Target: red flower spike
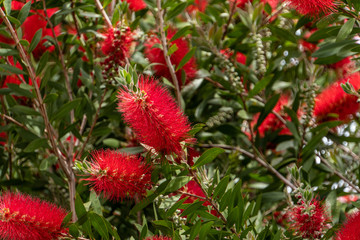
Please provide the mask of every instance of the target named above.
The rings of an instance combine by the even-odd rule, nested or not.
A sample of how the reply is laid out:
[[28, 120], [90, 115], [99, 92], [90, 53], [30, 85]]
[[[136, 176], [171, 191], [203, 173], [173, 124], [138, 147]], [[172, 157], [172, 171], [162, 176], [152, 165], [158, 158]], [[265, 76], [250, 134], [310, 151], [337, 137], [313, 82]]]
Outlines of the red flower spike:
[[142, 0], [125, 0], [129, 5], [129, 9], [133, 11], [139, 11], [145, 9], [147, 7], [146, 3]]
[[149, 237], [144, 240], [173, 240], [171, 238], [164, 236], [152, 236], [154, 237]]
[[5, 146], [7, 137], [7, 133], [5, 132], [0, 132], [0, 145]]
[[201, 11], [199, 12], [205, 12], [205, 10], [208, 4], [208, 0], [195, 0], [193, 4], [187, 7], [187, 10], [189, 13]]
[[123, 29], [119, 29], [109, 28], [104, 35], [106, 39], [102, 43], [101, 49], [106, 58], [102, 64], [104, 67], [105, 72], [111, 71], [112, 69], [116, 70], [118, 66], [124, 66], [126, 62], [126, 58], [130, 57], [130, 51], [131, 45], [133, 41], [131, 29], [127, 27], [127, 28]]
[[134, 155], [128, 155], [110, 149], [94, 151], [91, 154], [92, 157], [90, 173], [90, 177], [84, 180], [90, 182], [88, 183], [97, 194], [102, 193], [105, 198], [112, 200], [116, 200], [133, 199], [136, 197], [143, 197], [148, 189], [152, 188], [151, 177], [151, 167], [142, 162], [142, 160]]
[[157, 152], [161, 152], [165, 154], [169, 154], [174, 153], [181, 157], [183, 151], [180, 142], [189, 138], [188, 133], [190, 129], [190, 125], [186, 117], [179, 108], [167, 90], [161, 86], [158, 82], [146, 77], [141, 77], [138, 83], [138, 92], [128, 89], [125, 90], [121, 89], [118, 96], [119, 101], [118, 106], [118, 110], [123, 113], [124, 120], [132, 128], [139, 139], [139, 141], [149, 146], [154, 148]]
[[41, 240], [58, 239], [63, 233], [67, 233], [65, 229], [61, 227], [61, 223], [66, 215], [66, 211], [52, 204], [30, 196], [18, 193], [4, 192], [0, 198], [0, 239], [17, 240], [27, 240], [32, 239]]
[[348, 216], [344, 224], [340, 230], [336, 233], [336, 237], [335, 240], [360, 240], [360, 211], [358, 211]]
[[[357, 97], [349, 94], [345, 93], [340, 84], [344, 84], [347, 82], [351, 83], [356, 91], [360, 89], [360, 73], [357, 72], [349, 75], [345, 78], [334, 83], [317, 96], [315, 100], [314, 115], [319, 123], [332, 120], [340, 120], [345, 122], [350, 121], [352, 116], [359, 110], [359, 103], [357, 103]], [[333, 116], [328, 116], [331, 114], [337, 114], [337, 117]]]
[[335, 5], [334, 0], [287, 0], [290, 4], [290, 6], [296, 9], [300, 14], [307, 15], [314, 17], [319, 17], [320, 15], [329, 13], [331, 10], [335, 8]]
[[[150, 63], [159, 63], [153, 67], [153, 68], [157, 76], [164, 77], [171, 81], [172, 79], [170, 72], [166, 64], [163, 51], [160, 48], [154, 47], [156, 44], [160, 44], [160, 40], [155, 36], [153, 36], [148, 39], [148, 41], [144, 44], [145, 48], [144, 52], [146, 57], [149, 59]], [[189, 52], [189, 45], [187, 41], [183, 38], [176, 39], [175, 41], [169, 42], [170, 39], [175, 35], [176, 31], [174, 30], [168, 30], [167, 38], [170, 45], [176, 44], [178, 49], [170, 56], [171, 63], [177, 67], [185, 55]], [[183, 86], [182, 77], [182, 71], [186, 73], [185, 85], [189, 83], [193, 79], [196, 77], [197, 67], [193, 56], [183, 67], [176, 72], [177, 79], [180, 87]]]
[[288, 214], [288, 221], [290, 222], [290, 226], [295, 232], [297, 236], [302, 236], [302, 238], [309, 238], [313, 239], [320, 238], [328, 227], [329, 218], [326, 213], [323, 205], [317, 200], [313, 199], [308, 205], [303, 201], [299, 204], [292, 207]]

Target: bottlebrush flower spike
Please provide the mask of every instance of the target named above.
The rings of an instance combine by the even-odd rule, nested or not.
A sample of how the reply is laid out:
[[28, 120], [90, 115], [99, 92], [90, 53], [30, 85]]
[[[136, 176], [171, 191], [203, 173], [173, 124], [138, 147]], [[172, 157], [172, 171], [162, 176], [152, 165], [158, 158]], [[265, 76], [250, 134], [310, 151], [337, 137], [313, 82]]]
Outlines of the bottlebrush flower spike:
[[287, 0], [290, 4], [290, 6], [296, 9], [300, 14], [307, 15], [314, 17], [319, 17], [320, 15], [329, 13], [331, 10], [335, 8], [335, 5], [334, 0]]
[[320, 239], [324, 232], [328, 227], [329, 218], [325, 211], [324, 207], [318, 200], [314, 199], [308, 204], [303, 201], [297, 205], [293, 206], [288, 213], [288, 221], [291, 223], [290, 226], [293, 229], [297, 236], [301, 236], [303, 238]]
[[27, 195], [18, 193], [4, 192], [0, 198], [0, 235], [1, 239], [14, 240], [27, 240], [32, 239], [41, 240], [58, 239], [62, 234], [68, 232], [60, 226], [66, 214], [66, 211], [54, 205], [36, 198], [33, 198]]
[[158, 152], [166, 154], [176, 153], [179, 157], [183, 152], [180, 142], [185, 140], [189, 137], [188, 134], [190, 127], [188, 120], [176, 104], [174, 100], [166, 89], [161, 86], [158, 82], [150, 78], [142, 76], [138, 83], [137, 91], [130, 89], [120, 89], [118, 97], [118, 110], [123, 113], [124, 120], [134, 131], [138, 137], [140, 142], [154, 148]]
[[146, 3], [142, 0], [125, 0], [129, 5], [130, 10], [135, 11], [139, 11], [145, 9], [147, 7]]
[[101, 44], [101, 48], [103, 53], [106, 57], [102, 64], [104, 68], [105, 73], [108, 73], [111, 77], [111, 71], [113, 70], [117, 71], [118, 67], [126, 65], [126, 60], [130, 55], [130, 50], [133, 39], [131, 30], [128, 27], [123, 29], [119, 29], [109, 28], [104, 35], [105, 39]]
[[93, 190], [98, 194], [102, 193], [103, 196], [111, 200], [116, 200], [133, 199], [136, 197], [142, 197], [146, 192], [146, 190], [152, 188], [151, 177], [151, 167], [142, 162], [140, 158], [134, 155], [130, 155], [107, 149], [109, 150], [99, 150], [91, 152], [91, 166], [89, 170], [87, 170], [91, 177], [83, 180], [88, 181]]
[[[163, 51], [159, 48], [153, 46], [161, 43], [159, 39], [155, 36], [151, 36], [144, 45], [145, 49], [144, 53], [151, 63], [159, 63], [153, 67], [156, 75], [162, 77], [164, 77], [171, 81], [172, 79], [170, 72], [166, 64]], [[178, 49], [170, 56], [171, 63], [177, 67], [183, 58], [189, 51], [189, 46], [187, 41], [183, 38], [176, 39], [175, 41], [169, 42], [171, 38], [175, 35], [176, 31], [171, 29], [168, 32], [167, 39], [170, 45], [176, 44]], [[185, 84], [189, 83], [189, 82], [196, 77], [197, 67], [193, 56], [183, 67], [176, 72], [177, 79], [180, 87], [183, 85], [182, 80], [182, 71], [184, 71], [186, 75]]]
[[171, 238], [164, 236], [152, 236], [154, 237], [149, 237], [144, 240], [173, 240]]
[[[317, 96], [315, 100], [314, 115], [319, 123], [323, 122], [333, 120], [349, 121], [354, 114], [359, 110], [359, 103], [357, 103], [357, 97], [349, 94], [345, 93], [341, 86], [342, 83], [348, 82], [352, 84], [355, 90], [360, 90], [360, 73], [357, 72], [349, 75], [345, 78], [334, 83]], [[335, 113], [338, 116], [334, 116]]]
[[344, 224], [340, 230], [336, 233], [336, 237], [335, 240], [359, 240], [360, 238], [360, 211], [358, 211], [348, 216]]
[[194, 12], [200, 11], [201, 12], [205, 12], [205, 10], [208, 4], [208, 0], [195, 0], [193, 4], [187, 7], [187, 10], [189, 13]]

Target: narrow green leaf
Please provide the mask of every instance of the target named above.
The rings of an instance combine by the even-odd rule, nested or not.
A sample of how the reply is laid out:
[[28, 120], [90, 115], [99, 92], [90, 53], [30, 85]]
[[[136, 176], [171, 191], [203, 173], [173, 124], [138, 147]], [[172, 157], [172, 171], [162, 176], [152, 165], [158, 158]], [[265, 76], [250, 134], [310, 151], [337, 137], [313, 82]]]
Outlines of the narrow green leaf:
[[3, 2], [6, 14], [9, 15], [11, 14], [11, 7], [12, 3], [11, 2], [13, 1], [9, 0], [4, 0], [4, 2]]
[[10, 72], [14, 74], [16, 74], [20, 75], [25, 74], [26, 76], [26, 72], [23, 71], [16, 67], [6, 64], [0, 64], [0, 69]]
[[12, 107], [11, 110], [12, 111], [18, 114], [23, 115], [40, 115], [40, 113], [29, 107], [20, 105], [16, 105]]
[[43, 148], [50, 148], [50, 147], [47, 142], [47, 139], [46, 139], [40, 138], [42, 139], [37, 139], [29, 143], [24, 150], [24, 152], [33, 152], [38, 149], [42, 147]]
[[214, 199], [218, 196], [222, 197], [222, 196], [225, 192], [228, 184], [229, 182], [229, 175], [226, 175], [219, 183], [216, 187], [214, 191], [213, 197]]
[[170, 48], [169, 47], [167, 55], [170, 56], [175, 52], [179, 49], [178, 48], [176, 44], [172, 44]]
[[95, 213], [91, 212], [89, 215], [89, 219], [90, 219], [92, 225], [95, 229], [104, 239], [109, 240], [109, 233], [107, 229], [105, 221], [106, 221], [104, 218]]
[[40, 41], [42, 36], [42, 29], [40, 28], [35, 34], [30, 44], [29, 49], [29, 53], [30, 53], [36, 48]]
[[49, 51], [46, 51], [41, 57], [36, 70], [36, 75], [39, 76], [44, 68], [48, 65]]
[[191, 49], [182, 59], [176, 69], [176, 71], [177, 71], [183, 67], [194, 55], [196, 50], [196, 47], [195, 47]]
[[251, 92], [250, 90], [248, 97], [251, 98], [257, 94], [264, 89], [265, 89], [265, 88], [270, 82], [273, 76], [274, 75], [269, 75], [265, 77], [258, 82], [256, 84], [252, 90], [251, 88]]
[[181, 176], [171, 179], [171, 180], [167, 186], [165, 190], [165, 192], [167, 192], [171, 193], [179, 189], [188, 183], [191, 179], [191, 177], [189, 176]]
[[166, 20], [168, 21], [173, 18], [175, 17], [184, 11], [187, 6], [187, 4], [188, 3], [184, 2], [182, 3], [181, 3], [176, 6], [172, 9], [166, 14]]
[[192, 168], [193, 169], [195, 169], [206, 164], [211, 162], [220, 154], [226, 151], [223, 150], [225, 149], [217, 148], [213, 148], [205, 151], [196, 162]]
[[13, 93], [18, 96], [24, 96], [28, 98], [32, 98], [34, 97], [32, 93], [31, 92], [31, 91], [21, 88], [18, 84], [10, 84], [8, 83], [7, 85], [10, 90], [11, 88], [11, 93]]
[[0, 48], [0, 56], [12, 56], [18, 54], [18, 51], [16, 49]]
[[65, 104], [51, 117], [50, 121], [58, 120], [63, 118], [64, 117], [69, 114], [70, 111], [78, 106], [82, 100], [81, 98], [77, 98], [72, 101]]
[[22, 7], [20, 11], [17, 19], [19, 20], [21, 24], [25, 21], [28, 16], [31, 6], [31, 1], [28, 2]]
[[170, 42], [172, 42], [186, 35], [187, 34], [189, 34], [191, 32], [192, 26], [186, 26], [178, 30], [170, 40]]
[[337, 36], [336, 41], [337, 42], [344, 40], [348, 37], [352, 30], [355, 22], [355, 18], [350, 18], [341, 28]]
[[197, 221], [194, 226], [191, 227], [190, 233], [189, 240], [194, 240], [198, 235], [200, 231], [201, 227], [201, 221]]
[[255, 127], [256, 130], [258, 128], [265, 119], [267, 116], [273, 109], [277, 103], [280, 97], [280, 94], [277, 94], [275, 95], [269, 99], [260, 115], [257, 123]]

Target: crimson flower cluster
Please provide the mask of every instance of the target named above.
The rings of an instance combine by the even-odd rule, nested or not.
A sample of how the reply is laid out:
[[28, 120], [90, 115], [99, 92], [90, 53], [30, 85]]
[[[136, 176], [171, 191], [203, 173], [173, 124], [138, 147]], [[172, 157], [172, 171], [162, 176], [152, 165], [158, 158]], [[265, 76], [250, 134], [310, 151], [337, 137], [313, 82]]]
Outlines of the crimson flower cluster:
[[101, 48], [103, 53], [106, 57], [102, 64], [104, 68], [105, 73], [108, 73], [111, 77], [112, 75], [111, 71], [114, 70], [116, 71], [119, 66], [123, 66], [126, 64], [126, 60], [130, 55], [130, 48], [133, 41], [131, 29], [127, 27], [128, 28], [120, 29], [109, 28], [104, 35], [106, 39], [102, 42], [102, 46]]
[[172, 239], [166, 236], [152, 236], [154, 237], [149, 237], [144, 240], [172, 240]]
[[341, 228], [336, 234], [336, 236], [335, 240], [359, 240], [360, 238], [360, 211], [358, 211], [348, 216], [344, 224]]
[[309, 203], [305, 203], [307, 202], [302, 201], [297, 205], [293, 206], [288, 213], [288, 220], [292, 229], [293, 229], [297, 236], [301, 236], [304, 238], [309, 238], [314, 239], [321, 238], [324, 232], [328, 227], [329, 218], [325, 211], [324, 207], [318, 200], [314, 199]]
[[102, 193], [104, 197], [113, 200], [135, 199], [137, 197], [142, 198], [145, 194], [147, 189], [152, 188], [151, 177], [151, 167], [143, 162], [138, 156], [130, 155], [107, 149], [109, 150], [103, 150], [93, 151], [91, 154], [92, 158], [91, 167], [88, 171], [90, 175], [89, 178], [84, 179], [92, 188], [97, 194]]
[[[172, 78], [168, 67], [167, 67], [164, 55], [163, 50], [157, 47], [156, 48], [156, 44], [161, 44], [160, 40], [157, 36], [153, 35], [147, 41], [144, 45], [145, 47], [144, 53], [151, 63], [158, 63], [154, 67], [155, 74], [160, 77], [164, 77], [171, 81], [172, 81]], [[179, 65], [184, 56], [189, 52], [189, 45], [187, 41], [183, 38], [179, 38], [171, 42], [170, 43], [171, 38], [175, 35], [176, 31], [172, 29], [168, 30], [167, 39], [170, 45], [176, 44], [177, 49], [170, 57], [171, 62], [175, 67]], [[182, 71], [186, 74], [185, 84], [187, 84], [196, 77], [197, 65], [193, 56], [183, 67], [176, 72], [176, 76], [180, 87], [184, 85], [182, 81]]]
[[360, 73], [356, 72], [336, 82], [331, 85], [316, 97], [315, 102], [314, 115], [319, 123], [323, 122], [333, 120], [349, 121], [354, 114], [359, 110], [359, 103], [357, 103], [357, 97], [346, 93], [342, 90], [341, 84], [348, 82], [353, 85], [355, 90], [360, 90]]
[[190, 129], [190, 125], [188, 120], [169, 93], [169, 92], [156, 81], [148, 77], [141, 77], [138, 83], [136, 91], [127, 88], [119, 90], [118, 99], [118, 110], [123, 113], [124, 120], [134, 131], [141, 142], [155, 149], [155, 151], [167, 154], [176, 153], [179, 157], [183, 151], [180, 142], [189, 138], [188, 133]]
[[[146, 4], [143, 0], [124, 0], [126, 1], [129, 5], [129, 9], [133, 11], [139, 11], [144, 9], [148, 6]], [[123, 0], [121, 0], [123, 1], [125, 1]]]
[[0, 198], [0, 236], [2, 239], [15, 240], [27, 240], [32, 239], [41, 240], [58, 239], [62, 234], [66, 234], [67, 230], [62, 227], [61, 224], [67, 213], [63, 209], [44, 201], [30, 196], [18, 193], [4, 192]]
[[295, 8], [300, 14], [307, 15], [314, 17], [319, 17], [320, 15], [329, 13], [331, 10], [335, 8], [335, 5], [334, 0], [288, 0], [288, 3], [289, 1], [291, 7]]

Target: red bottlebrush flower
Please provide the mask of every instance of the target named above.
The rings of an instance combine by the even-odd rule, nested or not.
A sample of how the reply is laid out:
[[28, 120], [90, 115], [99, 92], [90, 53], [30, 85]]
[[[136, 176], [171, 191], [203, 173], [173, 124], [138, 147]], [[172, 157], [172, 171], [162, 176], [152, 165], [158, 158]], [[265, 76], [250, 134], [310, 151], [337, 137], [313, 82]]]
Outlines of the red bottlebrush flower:
[[359, 240], [360, 238], [360, 211], [358, 211], [348, 216], [344, 224], [340, 230], [336, 233], [336, 237], [335, 240]]
[[341, 203], [348, 203], [355, 202], [360, 198], [356, 195], [352, 194], [350, 195], [340, 196], [336, 199]]
[[[144, 53], [151, 63], [158, 63], [158, 65], [155, 65], [154, 68], [155, 73], [157, 76], [164, 77], [171, 81], [172, 79], [170, 72], [166, 64], [163, 51], [159, 48], [154, 47], [155, 44], [160, 44], [160, 40], [155, 36], [151, 36], [148, 40], [144, 45], [145, 49]], [[170, 42], [170, 45], [176, 44], [178, 50], [175, 51], [170, 57], [171, 62], [176, 66], [178, 66], [182, 59], [187, 54], [189, 50], [189, 46], [187, 41], [183, 38], [179, 38], [174, 41]], [[193, 56], [183, 67], [176, 72], [177, 79], [180, 87], [183, 85], [182, 80], [182, 71], [184, 71], [186, 75], [185, 84], [189, 83], [193, 79], [196, 77], [196, 64]], [[176, 30], [169, 30], [167, 36], [168, 42], [174, 35]]]
[[233, 5], [235, 1], [237, 5], [235, 5], [239, 8], [244, 8], [246, 3], [251, 2], [253, 1], [251, 0], [230, 0], [230, 4], [232, 7], [232, 3]]
[[318, 200], [314, 199], [307, 205], [304, 201], [292, 207], [288, 213], [288, 219], [290, 226], [295, 232], [297, 236], [301, 236], [303, 238], [309, 238], [313, 239], [320, 238], [328, 227], [329, 218], [325, 211], [324, 207]]
[[149, 237], [144, 240], [173, 240], [171, 238], [164, 236], [152, 236], [154, 237]]
[[[263, 137], [267, 131], [275, 131], [281, 129], [279, 133], [279, 135], [290, 135], [291, 133], [289, 129], [272, 113], [270, 113], [264, 120], [257, 130], [260, 136]], [[289, 97], [286, 95], [282, 95], [277, 103], [274, 108], [273, 111], [279, 114], [286, 120], [291, 120], [290, 116], [286, 115], [283, 111], [285, 106], [289, 105]], [[259, 115], [255, 116], [251, 124], [253, 128], [256, 124], [258, 120]]]
[[118, 66], [124, 66], [126, 62], [126, 58], [130, 57], [130, 51], [131, 45], [133, 41], [131, 29], [127, 27], [128, 28], [120, 29], [109, 28], [104, 35], [106, 39], [102, 42], [102, 46], [101, 48], [103, 53], [106, 57], [103, 63], [105, 72], [113, 70], [117, 70]]
[[[130, 5], [129, 6], [130, 10], [135, 11], [139, 11], [144, 9], [148, 6], [146, 4], [143, 0], [124, 0]], [[123, 0], [121, 0], [123, 1], [125, 1]]]
[[276, 9], [277, 5], [278, 7], [279, 1], [280, 0], [262, 0], [260, 1], [264, 3], [264, 4], [268, 3], [271, 7], [272, 9]]
[[195, 12], [199, 11], [201, 12], [205, 12], [205, 10], [208, 4], [208, 1], [206, 0], [195, 0], [193, 4], [187, 7], [187, 11], [191, 13], [191, 12]]
[[90, 177], [85, 179], [97, 194], [103, 193], [103, 196], [111, 200], [116, 200], [133, 199], [136, 197], [143, 197], [147, 189], [150, 189], [152, 185], [151, 180], [151, 167], [142, 162], [142, 160], [134, 155], [128, 155], [110, 149], [106, 150], [93, 151], [91, 154], [92, 158], [91, 167], [89, 171]]
[[61, 227], [61, 223], [66, 215], [66, 211], [54, 205], [36, 198], [33, 198], [27, 195], [17, 193], [5, 192], [0, 196], [0, 236], [2, 239], [15, 240], [23, 240], [34, 239], [41, 240], [58, 239], [62, 233], [66, 233], [65, 229]]
[[337, 74], [337, 76], [343, 77], [348, 75], [350, 73], [355, 69], [355, 65], [354, 62], [351, 61], [351, 57], [346, 57], [340, 61], [333, 64], [329, 65], [329, 67], [335, 70]]
[[[29, 15], [21, 26], [23, 36], [21, 37], [29, 42], [31, 42], [36, 32], [40, 29], [42, 29], [42, 38], [46, 36], [57, 37], [60, 33], [60, 26], [55, 26], [54, 31], [56, 36], [53, 35], [51, 28], [47, 28], [47, 22], [45, 16], [44, 10], [31, 10]], [[33, 52], [34, 58], [39, 58], [46, 50], [52, 51], [54, 50], [54, 46], [47, 47], [43, 44], [48, 40], [42, 39]], [[12, 1], [12, 10], [19, 10], [23, 7], [24, 3], [16, 1]], [[0, 41], [9, 44], [16, 44], [13, 40], [3, 36], [0, 36]], [[47, 13], [50, 18], [58, 9], [54, 8], [49, 10], [48, 8]]]
[[187, 119], [177, 105], [167, 90], [161, 86], [158, 82], [142, 76], [138, 83], [138, 90], [134, 91], [131, 89], [120, 90], [118, 97], [119, 101], [118, 106], [118, 110], [123, 113], [124, 120], [134, 131], [138, 137], [139, 141], [153, 148], [158, 152], [169, 154], [174, 153], [180, 156], [183, 152], [180, 142], [190, 137], [187, 134], [190, 129], [190, 125]]
[[[359, 110], [359, 103], [357, 103], [357, 97], [349, 94], [345, 93], [341, 86], [342, 83], [348, 82], [352, 84], [355, 90], [360, 90], [360, 73], [357, 72], [349, 75], [345, 78], [334, 83], [317, 96], [315, 100], [314, 115], [319, 123], [333, 120], [350, 121], [352, 116]], [[335, 113], [338, 116], [334, 116]]]
[[287, 0], [290, 4], [290, 6], [296, 9], [300, 14], [307, 15], [314, 17], [318, 17], [322, 14], [326, 14], [330, 12], [335, 6], [334, 0]]

